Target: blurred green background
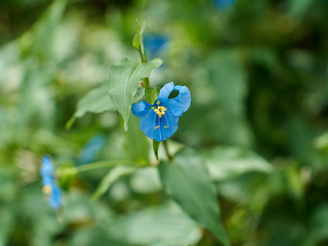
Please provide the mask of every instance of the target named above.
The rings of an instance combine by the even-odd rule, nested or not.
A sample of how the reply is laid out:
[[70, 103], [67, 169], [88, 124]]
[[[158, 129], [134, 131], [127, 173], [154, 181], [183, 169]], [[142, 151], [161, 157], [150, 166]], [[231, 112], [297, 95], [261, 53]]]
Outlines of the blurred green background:
[[[328, 100], [327, 96], [328, 52], [328, 0], [240, 0], [234, 1], [194, 0], [53, 0], [0, 0], [0, 246], [24, 246], [149, 245], [153, 246], [220, 245], [211, 235], [192, 220], [173, 202], [163, 194], [150, 144], [139, 131], [137, 120], [132, 117], [129, 136], [124, 133], [120, 116], [116, 112], [88, 113], [77, 119], [69, 131], [64, 126], [74, 113], [78, 102], [89, 91], [108, 79], [110, 66], [125, 58], [138, 61], [138, 54], [131, 44], [137, 25], [135, 21], [146, 22], [145, 37], [163, 36], [166, 44], [157, 50], [146, 46], [148, 58], [160, 57], [165, 63], [150, 75], [151, 86], [161, 86], [171, 81], [189, 87], [192, 97], [192, 106], [180, 119], [178, 131], [173, 135], [170, 145], [173, 151], [186, 144], [200, 152], [217, 188], [222, 220], [232, 245], [308, 246], [317, 245], [328, 245]], [[52, 155], [57, 171], [95, 161], [126, 159], [152, 165], [118, 179], [98, 201], [91, 201], [92, 194], [108, 169], [100, 169], [82, 173], [74, 177], [67, 175], [59, 180], [64, 193], [64, 207], [57, 213], [47, 203], [43, 197], [39, 172], [41, 156], [46, 153]], [[83, 159], [86, 146], [96, 136], [99, 146]]]

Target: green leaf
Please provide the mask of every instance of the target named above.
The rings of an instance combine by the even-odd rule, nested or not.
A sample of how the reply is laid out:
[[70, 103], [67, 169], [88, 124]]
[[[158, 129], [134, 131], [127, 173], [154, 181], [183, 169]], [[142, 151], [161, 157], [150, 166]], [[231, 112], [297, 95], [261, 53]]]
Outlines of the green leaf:
[[140, 25], [138, 21], [137, 22], [137, 26], [136, 33], [133, 39], [132, 45], [136, 48], [139, 53], [140, 58], [140, 62], [142, 63], [146, 63], [147, 61], [147, 60], [144, 48], [143, 41], [143, 33], [145, 28], [145, 24], [144, 22], [140, 28]]
[[74, 114], [71, 118], [66, 124], [66, 129], [69, 129], [74, 123], [76, 119], [81, 117], [88, 112], [97, 113], [101, 113], [105, 111], [115, 110], [115, 108], [108, 95], [108, 86], [104, 85], [90, 91], [89, 93], [78, 102], [77, 108]]
[[129, 134], [126, 135], [124, 144], [126, 155], [128, 159], [144, 165], [150, 164], [149, 163], [149, 159], [150, 145], [149, 141], [147, 137], [141, 130], [139, 124], [139, 117], [137, 117], [133, 115], [132, 114], [129, 120]]
[[135, 35], [133, 39], [133, 43], [132, 41], [133, 47], [134, 47], [139, 51], [141, 46], [143, 42], [142, 43], [142, 38], [145, 27], [145, 23], [141, 24], [143, 25], [141, 27], [138, 21], [136, 21], [137, 23], [137, 27]]
[[137, 169], [136, 167], [128, 166], [116, 166], [115, 168], [114, 166], [102, 180], [100, 184], [95, 192], [92, 197], [92, 200], [96, 200], [97, 199], [107, 191], [115, 181], [117, 181], [120, 177], [131, 174], [132, 173], [136, 171]]
[[166, 204], [159, 206], [151, 206], [145, 209], [130, 213], [124, 216], [111, 227], [109, 229], [109, 233], [115, 235], [120, 239], [122, 239], [131, 245], [184, 245], [188, 243], [195, 245], [202, 238], [202, 233], [198, 225], [182, 212], [180, 208], [173, 203]]
[[[107, 111], [112, 111], [118, 109], [114, 105], [108, 93], [109, 89], [111, 88], [110, 84], [115, 85], [115, 83], [119, 84], [123, 78], [128, 79], [122, 74], [127, 73], [131, 76], [137, 69], [140, 74], [140, 69], [144, 69], [141, 72], [143, 74], [138, 76], [149, 76], [151, 69], [148, 67], [155, 66], [159, 66], [163, 62], [158, 59], [152, 61], [147, 65], [145, 64], [140, 68], [139, 67], [138, 63], [132, 62], [127, 61], [129, 60], [124, 60], [118, 65], [113, 65], [111, 68], [109, 81], [102, 85], [92, 90], [78, 102], [77, 108], [74, 114], [66, 124], [66, 128], [69, 129], [74, 123], [76, 119], [82, 117], [88, 112], [97, 113], [101, 113]], [[136, 87], [131, 89], [132, 92], [128, 95], [132, 95], [129, 101], [131, 101], [130, 108], [131, 104], [137, 102], [141, 100], [145, 93], [145, 89], [141, 87], [137, 87], [137, 82]], [[145, 68], [145, 67], [149, 69], [149, 73]], [[134, 76], [132, 79], [136, 79]]]
[[233, 178], [249, 172], [259, 172], [270, 173], [273, 169], [272, 165], [267, 161], [263, 158], [251, 151], [247, 149], [239, 147], [224, 146], [220, 146], [214, 148], [210, 150], [203, 151], [202, 155], [205, 161], [210, 174], [213, 180], [218, 181]]
[[157, 160], [158, 160], [158, 151], [160, 143], [161, 142], [159, 142], [155, 140], [153, 140], [153, 148], [154, 154]]
[[151, 74], [152, 69], [157, 68], [162, 64], [162, 60], [157, 58], [147, 63], [140, 64], [135, 62], [127, 62], [123, 64], [117, 65], [113, 65], [111, 68], [109, 82], [109, 95], [112, 102], [116, 110], [122, 115], [124, 122], [124, 128], [126, 132], [128, 129], [128, 121], [129, 119], [131, 106], [133, 102], [133, 99], [136, 94], [139, 82], [142, 78], [146, 78]]
[[78, 103], [77, 109], [74, 115], [77, 117], [81, 117], [87, 112], [98, 113], [105, 112], [103, 111], [115, 110], [115, 109], [108, 95], [108, 91], [105, 85], [97, 88], [90, 91], [85, 97], [81, 99]]
[[139, 87], [138, 86], [137, 91], [136, 95], [133, 97], [133, 101], [131, 102], [135, 103], [140, 102], [143, 98], [145, 94], [145, 88], [141, 87]]
[[159, 170], [161, 181], [163, 185], [165, 193], [176, 201], [185, 212], [207, 229], [224, 245], [230, 245], [229, 241], [222, 224], [220, 220], [220, 216], [217, 198], [216, 197], [217, 193], [204, 164], [202, 160], [193, 150], [186, 149], [177, 153], [172, 163], [165, 161], [161, 161], [159, 165]]

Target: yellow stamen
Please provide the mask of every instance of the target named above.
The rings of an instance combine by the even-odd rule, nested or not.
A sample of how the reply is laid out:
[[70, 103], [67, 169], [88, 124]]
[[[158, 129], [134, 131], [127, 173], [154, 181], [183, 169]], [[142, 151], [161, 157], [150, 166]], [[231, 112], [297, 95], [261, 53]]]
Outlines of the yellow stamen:
[[158, 107], [154, 109], [154, 111], [160, 118], [164, 115], [166, 110], [165, 106], [156, 106]]
[[161, 128], [160, 127], [160, 126], [156, 126], [155, 129]]
[[168, 126], [164, 126], [165, 130], [166, 129], [170, 128]]
[[52, 190], [52, 189], [49, 185], [45, 185], [42, 189], [42, 192], [45, 194], [50, 194]]

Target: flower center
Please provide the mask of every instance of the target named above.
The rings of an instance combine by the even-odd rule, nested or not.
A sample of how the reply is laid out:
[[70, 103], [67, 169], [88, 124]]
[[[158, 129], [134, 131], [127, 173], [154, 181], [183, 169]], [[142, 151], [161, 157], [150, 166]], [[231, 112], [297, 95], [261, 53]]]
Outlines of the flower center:
[[50, 194], [52, 190], [52, 189], [49, 185], [45, 185], [42, 189], [43, 193], [46, 194]]
[[[157, 106], [157, 108], [154, 108], [154, 112], [160, 117], [157, 118], [157, 122], [158, 124], [156, 127], [156, 118], [155, 116], [157, 115], [154, 115], [154, 128], [155, 130], [160, 129], [161, 120], [160, 119], [163, 115], [165, 119], [167, 125], [164, 126], [165, 129], [168, 129], [169, 128], [169, 124], [167, 119], [165, 115], [166, 107], [164, 106]], [[159, 132], [160, 134], [161, 137], [161, 132]]]
[[165, 116], [166, 107], [164, 106], [156, 106], [158, 107], [154, 109], [154, 112], [161, 118], [164, 114]]

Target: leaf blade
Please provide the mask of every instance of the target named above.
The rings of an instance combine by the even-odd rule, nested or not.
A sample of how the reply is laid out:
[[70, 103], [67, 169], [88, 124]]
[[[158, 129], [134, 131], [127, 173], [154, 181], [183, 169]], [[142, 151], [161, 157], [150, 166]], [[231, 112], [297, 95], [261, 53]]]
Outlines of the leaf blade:
[[102, 180], [101, 182], [92, 196], [92, 198], [91, 198], [93, 201], [98, 199], [101, 196], [110, 188], [113, 183], [123, 176], [128, 175], [136, 171], [137, 169], [136, 167], [126, 166], [117, 166], [113, 168], [112, 168]]
[[159, 142], [155, 140], [153, 140], [153, 148], [154, 154], [156, 158], [156, 160], [159, 160], [158, 155], [158, 151], [160, 143], [161, 142]]
[[217, 146], [212, 149], [200, 152], [203, 158], [209, 171], [212, 180], [217, 181], [234, 178], [235, 177], [240, 176], [246, 173], [253, 172], [269, 173], [273, 171], [273, 168], [271, 164], [263, 158], [255, 153], [245, 148], [229, 146]]
[[159, 165], [159, 171], [162, 184], [167, 195], [174, 199], [186, 213], [190, 215], [195, 220], [207, 229], [224, 245], [230, 245], [229, 241], [220, 220], [220, 215], [219, 208], [217, 204], [215, 187], [211, 180], [203, 162], [195, 152], [190, 150], [183, 150], [176, 155], [173, 164], [162, 160]]
[[79, 118], [83, 116], [86, 112], [99, 113], [106, 111], [114, 110], [115, 109], [113, 104], [110, 99], [107, 92], [107, 88], [105, 86], [101, 86], [90, 91], [86, 96], [81, 99], [78, 103], [77, 109], [74, 115]]
[[115, 108], [121, 115], [124, 121], [124, 128], [126, 132], [128, 129], [128, 122], [130, 114], [130, 111], [134, 96], [137, 92], [139, 81], [143, 78], [147, 78], [150, 74], [153, 69], [158, 67], [162, 64], [162, 60], [157, 58], [147, 63], [140, 64], [133, 62], [120, 65], [116, 65], [112, 66], [110, 79], [109, 80], [109, 96]]

